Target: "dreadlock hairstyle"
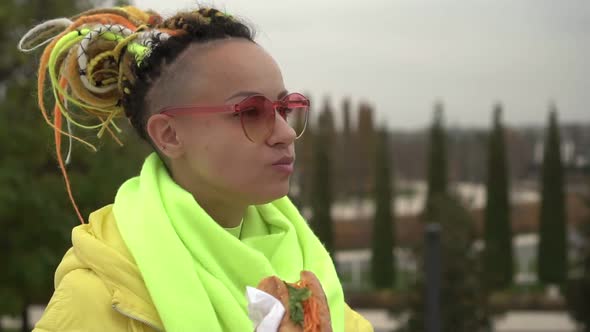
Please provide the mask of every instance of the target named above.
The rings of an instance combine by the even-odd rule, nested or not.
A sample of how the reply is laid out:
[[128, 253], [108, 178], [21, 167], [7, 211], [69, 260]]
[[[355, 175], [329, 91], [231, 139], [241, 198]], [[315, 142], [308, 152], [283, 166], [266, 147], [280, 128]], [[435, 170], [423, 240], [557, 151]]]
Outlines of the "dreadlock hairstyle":
[[[62, 172], [69, 197], [80, 221], [84, 222], [73, 196], [65, 165], [70, 162], [72, 141], [76, 140], [97, 152], [94, 145], [73, 133], [73, 127], [88, 131], [95, 131], [99, 139], [106, 133], [122, 146], [118, 136], [121, 132], [115, 121], [126, 116], [140, 137], [149, 142], [145, 127], [149, 116], [145, 99], [152, 84], [162, 73], [164, 63], [172, 63], [181, 52], [193, 43], [201, 43], [230, 37], [254, 40], [253, 32], [249, 27], [232, 16], [212, 8], [202, 8], [192, 11], [179, 13], [165, 20], [154, 11], [142, 11], [133, 6], [89, 10], [70, 18], [61, 18], [47, 21], [33, 28], [23, 36], [18, 45], [20, 51], [29, 52], [47, 43], [40, 60], [37, 91], [38, 106], [46, 123], [53, 128], [58, 163]], [[48, 75], [53, 99], [53, 112], [48, 112], [45, 105], [44, 90]], [[65, 162], [62, 155], [61, 144], [63, 135], [69, 139], [69, 147]]]

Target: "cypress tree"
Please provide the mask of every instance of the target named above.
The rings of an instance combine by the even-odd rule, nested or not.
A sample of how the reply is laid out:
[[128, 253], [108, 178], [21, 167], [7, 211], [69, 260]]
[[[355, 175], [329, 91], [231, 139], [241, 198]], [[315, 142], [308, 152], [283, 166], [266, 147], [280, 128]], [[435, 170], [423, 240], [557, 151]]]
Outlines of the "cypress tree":
[[356, 155], [353, 151], [354, 142], [353, 131], [351, 121], [351, 104], [349, 98], [345, 98], [342, 102], [342, 128], [341, 135], [339, 135], [339, 144], [335, 147], [338, 155], [337, 163], [338, 188], [335, 188], [345, 199], [350, 197], [350, 195], [354, 193], [354, 181], [353, 176], [354, 172], [353, 165]]
[[430, 141], [428, 167], [428, 189], [425, 210], [425, 216], [428, 220], [434, 196], [443, 195], [447, 193], [447, 168], [446, 145], [446, 136], [443, 121], [443, 106], [440, 102], [435, 104], [434, 115], [434, 120], [430, 130]]
[[[579, 331], [590, 332], [590, 215], [587, 215], [578, 227], [578, 234], [584, 239], [584, 244], [578, 248], [577, 260], [573, 264], [572, 278], [568, 278], [565, 295], [567, 302], [567, 307], [570, 314], [575, 320], [584, 327]], [[590, 176], [587, 180], [587, 193], [584, 198], [587, 211], [590, 210], [590, 180]]]
[[502, 289], [511, 285], [513, 274], [513, 259], [511, 233], [509, 194], [509, 180], [504, 137], [504, 131], [502, 123], [502, 105], [497, 105], [494, 110], [493, 119], [493, 128], [488, 143], [487, 193], [486, 197], [484, 238], [485, 242], [484, 256], [484, 264], [486, 284], [490, 289]]
[[320, 116], [319, 125], [313, 138], [314, 160], [314, 165], [311, 206], [313, 213], [311, 224], [312, 228], [329, 253], [333, 256], [334, 250], [331, 212], [332, 198], [332, 161], [330, 153], [330, 145], [333, 135], [333, 121], [332, 114], [329, 107], [326, 107]]
[[560, 135], [557, 120], [557, 110], [552, 105], [549, 116], [549, 122], [545, 140], [544, 153], [541, 175], [541, 206], [539, 228], [538, 267], [538, 277], [541, 282], [548, 283], [561, 284], [565, 281], [567, 269], [566, 226], [566, 218], [563, 169], [560, 151]]
[[393, 251], [395, 245], [394, 233], [395, 229], [393, 225], [394, 218], [391, 206], [393, 197], [392, 190], [391, 163], [391, 157], [389, 151], [388, 134], [385, 128], [378, 132], [377, 139], [375, 169], [375, 199], [376, 209], [373, 226], [372, 249], [371, 272], [373, 284], [377, 288], [390, 288], [394, 285], [395, 279], [395, 258]]
[[358, 117], [357, 130], [356, 155], [358, 156], [354, 164], [356, 180], [356, 188], [357, 196], [361, 198], [366, 197], [367, 194], [371, 192], [372, 185], [374, 181], [373, 167], [375, 143], [375, 133], [373, 115], [373, 110], [367, 103], [361, 103], [359, 108]]
[[[447, 194], [433, 197], [430, 214], [430, 221], [440, 225], [440, 305], [440, 316], [441, 332], [458, 332], [489, 331], [491, 311], [487, 301], [487, 294], [481, 278], [481, 269], [479, 257], [473, 249], [473, 242], [475, 238], [474, 220], [470, 214], [461, 204], [458, 199]], [[425, 309], [425, 276], [420, 272], [409, 296], [408, 311], [409, 315], [404, 332], [425, 332], [427, 326]], [[424, 270], [424, 259], [419, 262], [419, 272]]]
[[[295, 150], [297, 159], [296, 166], [296, 171], [292, 181], [298, 185], [298, 191], [293, 195], [296, 199], [299, 209], [311, 205], [313, 186], [314, 153], [313, 149], [314, 131], [316, 124], [314, 121], [314, 117], [315, 107], [312, 99], [310, 99], [311, 108], [309, 112], [304, 134], [295, 143]], [[299, 117], [296, 123], [297, 128], [301, 128], [303, 125], [303, 118]], [[309, 92], [304, 94], [309, 97]]]
[[[327, 140], [327, 147], [331, 147], [335, 141], [336, 132], [335, 128], [333, 111], [331, 105], [330, 100], [327, 96], [324, 101], [324, 105], [319, 117], [319, 129], [323, 136], [323, 138]], [[328, 150], [329, 154], [333, 149]]]
[[352, 134], [351, 119], [350, 108], [351, 104], [349, 98], [345, 98], [342, 103], [343, 125], [343, 135], [345, 142], [349, 142]]

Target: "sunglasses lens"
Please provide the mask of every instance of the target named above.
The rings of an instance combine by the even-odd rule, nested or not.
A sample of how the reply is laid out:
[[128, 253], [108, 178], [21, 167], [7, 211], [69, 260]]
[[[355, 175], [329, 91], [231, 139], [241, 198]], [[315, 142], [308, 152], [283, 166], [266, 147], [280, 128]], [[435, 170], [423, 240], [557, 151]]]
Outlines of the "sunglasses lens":
[[249, 139], [254, 142], [260, 142], [266, 139], [273, 129], [275, 118], [272, 102], [263, 96], [253, 96], [246, 99], [240, 103], [240, 115], [244, 132]]
[[282, 101], [283, 106], [279, 109], [279, 113], [296, 132], [296, 136], [298, 139], [302, 135], [305, 130], [307, 123], [309, 107], [309, 100], [304, 96], [298, 93], [293, 93], [286, 96]]
[[[271, 134], [275, 124], [275, 110], [272, 101], [263, 96], [256, 95], [248, 98], [241, 102], [239, 106], [243, 130], [248, 138], [254, 142], [260, 142], [265, 140]], [[307, 124], [309, 105], [309, 100], [304, 96], [298, 93], [292, 93], [283, 98], [280, 102], [276, 110], [295, 131], [298, 139], [303, 133]]]

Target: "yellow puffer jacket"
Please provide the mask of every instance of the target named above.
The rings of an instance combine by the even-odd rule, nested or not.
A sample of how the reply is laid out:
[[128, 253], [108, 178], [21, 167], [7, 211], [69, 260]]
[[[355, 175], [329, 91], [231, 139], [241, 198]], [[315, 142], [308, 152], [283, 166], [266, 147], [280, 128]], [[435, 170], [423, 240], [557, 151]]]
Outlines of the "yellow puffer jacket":
[[[127, 249], [118, 231], [111, 206], [107, 206], [91, 214], [89, 223], [75, 227], [72, 232], [73, 247], [67, 251], [55, 274], [55, 291], [41, 319], [32, 332], [66, 332], [81, 331], [85, 332], [164, 331], [163, 325], [153, 304], [137, 267], [130, 253]], [[363, 317], [346, 306], [346, 331], [370, 332], [374, 329]]]

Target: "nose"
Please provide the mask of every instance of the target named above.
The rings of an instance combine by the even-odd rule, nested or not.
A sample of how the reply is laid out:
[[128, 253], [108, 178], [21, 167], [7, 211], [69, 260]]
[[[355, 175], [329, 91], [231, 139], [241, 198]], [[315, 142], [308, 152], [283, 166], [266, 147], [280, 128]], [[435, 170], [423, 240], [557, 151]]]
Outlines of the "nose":
[[267, 140], [267, 145], [273, 146], [278, 144], [283, 145], [290, 145], [294, 142], [296, 138], [296, 134], [295, 130], [279, 113], [275, 111], [275, 121], [272, 133]]

